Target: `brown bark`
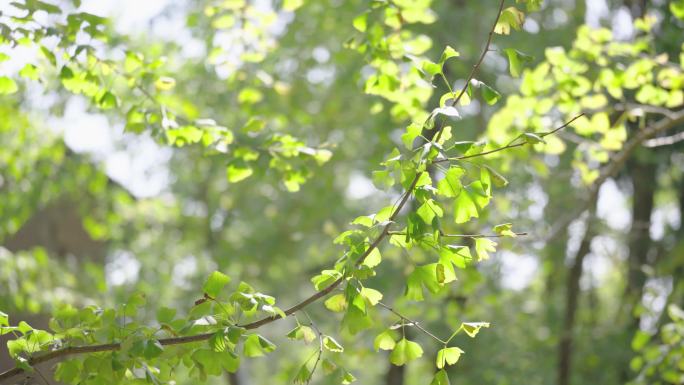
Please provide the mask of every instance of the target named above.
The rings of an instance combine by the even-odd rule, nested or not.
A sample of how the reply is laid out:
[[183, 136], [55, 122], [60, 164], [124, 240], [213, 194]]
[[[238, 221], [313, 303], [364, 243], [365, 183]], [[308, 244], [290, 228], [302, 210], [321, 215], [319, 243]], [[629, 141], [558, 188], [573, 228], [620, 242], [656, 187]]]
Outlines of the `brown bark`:
[[405, 366], [397, 366], [390, 363], [388, 370], [385, 377], [385, 385], [403, 385], [404, 383], [405, 370]]
[[580, 281], [583, 271], [583, 264], [585, 257], [591, 252], [591, 243], [594, 236], [595, 226], [594, 221], [595, 201], [593, 201], [589, 212], [583, 237], [568, 272], [566, 284], [565, 311], [563, 325], [558, 350], [558, 366], [557, 373], [558, 377], [557, 381], [558, 385], [568, 385], [570, 381], [572, 366], [573, 334], [580, 293]]
[[93, 239], [83, 226], [83, 218], [76, 203], [66, 198], [62, 198], [36, 211], [17, 232], [7, 237], [3, 242], [3, 246], [13, 252], [31, 249], [37, 247], [44, 247], [50, 254], [63, 257], [68, 255], [72, 255], [83, 261], [103, 262], [105, 254], [105, 242]]
[[[680, 223], [678, 228], [675, 233], [675, 237], [676, 241], [671, 249], [663, 256], [658, 255], [658, 259], [667, 259], [672, 262], [672, 289], [667, 298], [666, 304], [680, 304], [684, 302], [684, 180], [681, 180], [678, 187], [679, 191], [678, 198]], [[667, 311], [663, 311], [659, 317], [657, 325], [658, 330], [669, 321]]]
[[[630, 167], [629, 175], [633, 188], [632, 222], [628, 238], [629, 249], [626, 291], [627, 307], [632, 313], [639, 304], [641, 300], [647, 277], [643, 270], [643, 266], [648, 264], [648, 255], [652, 245], [650, 234], [650, 221], [654, 205], [654, 198], [656, 187], [656, 169], [655, 164], [636, 160]], [[640, 316], [633, 313], [634, 317], [631, 324], [633, 329], [637, 329], [640, 321]]]
[[[625, 346], [625, 351], [631, 351], [631, 338], [639, 329], [641, 318], [639, 311], [647, 278], [643, 267], [649, 263], [649, 252], [652, 247], [652, 241], [650, 237], [650, 221], [654, 206], [654, 199], [656, 188], [656, 164], [642, 160], [636, 157], [629, 167], [629, 175], [633, 188], [632, 222], [628, 237], [629, 253], [627, 263], [627, 279], [624, 296], [625, 302], [624, 316], [628, 321], [626, 331], [627, 346]], [[631, 375], [628, 363], [631, 358], [631, 353], [622, 367], [621, 379], [627, 381]]]

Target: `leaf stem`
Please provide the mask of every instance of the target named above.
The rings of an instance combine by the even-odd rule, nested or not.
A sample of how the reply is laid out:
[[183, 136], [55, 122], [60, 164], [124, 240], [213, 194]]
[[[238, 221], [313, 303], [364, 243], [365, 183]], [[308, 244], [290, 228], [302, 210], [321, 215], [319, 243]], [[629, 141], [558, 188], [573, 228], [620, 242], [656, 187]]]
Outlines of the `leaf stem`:
[[[435, 160], [434, 163], [456, 161], [483, 156], [495, 153], [509, 149], [526, 145], [529, 142], [524, 141], [519, 143], [511, 144], [480, 153], [442, 159]], [[543, 137], [554, 134], [560, 130], [567, 127], [577, 119], [584, 115], [584, 113], [580, 113], [567, 122], [551, 131], [544, 133], [540, 134], [541, 137]]]
[[448, 342], [441, 339], [426, 329], [421, 326], [418, 322], [410, 319], [398, 312], [393, 308], [387, 305], [380, 301], [378, 301], [378, 305], [386, 309], [394, 314], [400, 318], [402, 322], [402, 327], [405, 327], [407, 321], [409, 326], [415, 326], [419, 330], [442, 344], [446, 344]]

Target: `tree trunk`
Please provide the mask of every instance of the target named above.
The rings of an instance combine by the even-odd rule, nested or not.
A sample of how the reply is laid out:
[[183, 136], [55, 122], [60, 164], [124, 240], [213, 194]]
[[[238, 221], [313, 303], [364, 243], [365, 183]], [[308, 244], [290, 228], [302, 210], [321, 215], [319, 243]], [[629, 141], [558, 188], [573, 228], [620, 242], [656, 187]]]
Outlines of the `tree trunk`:
[[388, 370], [385, 377], [385, 385], [404, 385], [405, 366], [397, 366], [391, 363], [390, 362]]
[[580, 281], [583, 271], [583, 262], [585, 258], [591, 251], [591, 243], [594, 236], [595, 227], [594, 220], [594, 215], [596, 203], [594, 199], [591, 205], [586, 222], [586, 226], [584, 234], [567, 276], [566, 286], [565, 311], [562, 331], [560, 341], [558, 348], [558, 385], [566, 385], [570, 384], [573, 343], [573, 333], [580, 294]]
[[[625, 312], [623, 313], [628, 320], [627, 333], [627, 342], [626, 351], [631, 351], [631, 338], [639, 329], [641, 319], [640, 308], [647, 277], [643, 267], [648, 264], [648, 254], [652, 244], [650, 236], [650, 221], [654, 205], [654, 197], [656, 189], [656, 167], [654, 163], [641, 160], [637, 156], [629, 168], [629, 175], [633, 188], [632, 222], [628, 237], [629, 253], [627, 264], [627, 281], [625, 289]], [[628, 359], [623, 366], [622, 379], [626, 381], [630, 375], [630, 371], [628, 363], [632, 355], [628, 354]]]

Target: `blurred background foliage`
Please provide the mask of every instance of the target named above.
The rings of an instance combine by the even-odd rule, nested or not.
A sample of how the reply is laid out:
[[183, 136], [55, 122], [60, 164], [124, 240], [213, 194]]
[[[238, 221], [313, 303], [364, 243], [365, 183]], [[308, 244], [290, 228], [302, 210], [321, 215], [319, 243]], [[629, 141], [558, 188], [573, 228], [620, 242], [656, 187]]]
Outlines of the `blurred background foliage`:
[[[13, 56], [0, 65], [0, 156], [0, 308], [14, 320], [26, 319], [35, 327], [47, 327], [47, 314], [65, 305], [119, 306], [135, 291], [152, 298], [141, 318], [153, 318], [158, 305], [186, 311], [200, 295], [206, 274], [217, 269], [289, 304], [311, 293], [310, 278], [340, 256], [330, 241], [356, 217], [373, 212], [398, 196], [373, 187], [371, 172], [400, 141], [409, 116], [416, 122], [425, 105], [439, 105], [445, 87], [408, 89], [404, 94], [367, 80], [392, 66], [368, 59], [374, 54], [360, 47], [367, 31], [360, 26], [368, 5], [360, 1], [234, 1], [190, 0], [166, 3], [137, 29], [125, 30], [133, 8], [107, 20], [86, 12], [68, 21], [60, 45], [76, 59], [61, 68], [38, 65], [53, 60], [49, 38], [44, 49]], [[588, 115], [535, 151], [514, 150], [495, 158], [494, 165], [511, 182], [480, 221], [450, 228], [458, 234], [486, 233], [491, 224], [510, 222], [529, 235], [500, 241], [500, 250], [486, 262], [464, 268], [450, 288], [418, 305], [402, 296], [407, 266], [426, 260], [423, 251], [383, 248], [384, 263], [370, 283], [401, 311], [438, 335], [448, 335], [459, 322], [484, 320], [493, 325], [473, 339], [458, 340], [466, 354], [448, 372], [454, 384], [676, 384], [684, 382], [684, 316], [680, 307], [684, 300], [684, 141], [676, 139], [682, 133], [684, 4], [680, 1], [609, 1], [545, 0], [538, 11], [528, 14], [522, 31], [496, 40], [477, 77], [504, 96], [496, 106], [474, 95], [461, 108], [462, 119], [451, 130], [457, 140], [487, 139], [492, 145], [508, 143], [523, 131], [542, 131], [583, 111]], [[449, 0], [440, 2], [418, 1], [406, 8], [419, 7], [401, 39], [407, 53], [435, 58], [450, 44], [461, 54], [446, 65], [444, 73], [459, 89], [479, 54], [497, 9], [494, 1]], [[371, 347], [378, 329], [338, 337], [346, 348], [345, 365], [363, 383], [407, 384], [430, 382], [437, 347], [424, 344], [427, 358], [399, 368]], [[310, 351], [283, 338], [292, 325], [276, 323], [263, 333], [281, 347], [266, 358], [247, 359], [237, 373], [209, 380], [217, 384], [289, 383]], [[673, 122], [654, 139], [642, 141], [620, 160], [624, 144], [661, 118]], [[339, 318], [317, 303], [307, 310], [319, 328], [337, 332]], [[28, 25], [47, 23], [50, 11], [43, 8]], [[511, 60], [521, 60], [522, 77], [508, 75]], [[402, 71], [398, 81], [405, 85], [425, 81]], [[94, 122], [104, 126], [101, 139], [85, 133]], [[396, 320], [391, 313], [376, 313], [380, 325]], [[606, 174], [601, 166], [617, 160], [621, 166]], [[22, 13], [3, 3], [3, 15]], [[59, 4], [73, 13], [79, 2]], [[105, 149], [87, 146], [105, 140]], [[4, 355], [1, 370], [12, 366]]]

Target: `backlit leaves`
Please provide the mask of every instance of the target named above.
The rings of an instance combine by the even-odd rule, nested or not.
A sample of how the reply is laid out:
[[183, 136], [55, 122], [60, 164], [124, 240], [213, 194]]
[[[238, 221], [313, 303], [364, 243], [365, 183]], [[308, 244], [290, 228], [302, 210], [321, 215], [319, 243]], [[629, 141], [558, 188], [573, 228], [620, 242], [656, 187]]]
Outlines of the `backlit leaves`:
[[17, 85], [14, 80], [6, 76], [0, 76], [0, 95], [4, 95], [16, 93], [18, 89]]
[[386, 330], [379, 334], [378, 334], [374, 340], [374, 347], [376, 351], [381, 350], [393, 350], [396, 345], [395, 339], [391, 330]]
[[372, 268], [377, 266], [381, 263], [382, 259], [380, 251], [376, 248], [374, 248], [363, 261], [363, 265]]
[[680, 0], [675, 0], [669, 3], [670, 10], [675, 17], [684, 20], [684, 1]]
[[323, 270], [320, 274], [312, 278], [311, 280], [317, 290], [321, 290], [325, 288], [331, 284], [342, 276], [340, 272], [336, 270]]
[[491, 197], [488, 193], [486, 188], [481, 181], [475, 181], [464, 187], [460, 194], [456, 198], [454, 204], [454, 219], [457, 224], [468, 222], [471, 218], [478, 218], [481, 210], [485, 208], [489, 203]]
[[517, 235], [516, 233], [512, 231], [512, 224], [510, 223], [504, 223], [506, 224], [501, 224], [494, 226], [493, 230], [498, 234], [504, 236], [512, 237], [516, 237]]
[[416, 123], [412, 123], [407, 127], [406, 132], [402, 136], [402, 141], [407, 149], [412, 149], [414, 140], [421, 134], [422, 130], [422, 126]]
[[519, 77], [522, 71], [524, 65], [533, 61], [533, 57], [525, 54], [513, 48], [509, 48], [504, 50], [508, 58], [509, 64], [509, 68], [510, 74], [514, 77]]
[[448, 117], [455, 118], [460, 118], [460, 114], [456, 107], [452, 106], [446, 106], [444, 107], [440, 107], [433, 110], [431, 116], [435, 117], [439, 115], [444, 115]]
[[497, 101], [501, 98], [501, 94], [493, 88], [484, 83], [481, 84], [482, 91], [482, 95], [488, 105], [492, 105], [497, 103]]
[[407, 277], [405, 296], [409, 299], [418, 301], [422, 301], [424, 299], [423, 294], [423, 287], [427, 288], [432, 293], [437, 293], [443, 286], [444, 281], [439, 283], [437, 269], [438, 263], [433, 263], [431, 264], [415, 267], [414, 271]]
[[416, 212], [421, 219], [427, 224], [431, 224], [434, 218], [443, 216], [443, 210], [433, 199], [429, 199], [419, 207]]
[[[424, 78], [436, 76], [450, 83], [443, 65], [460, 54], [448, 45], [436, 63], [423, 56], [432, 46], [432, 40], [409, 26], [414, 23], [432, 23], [436, 16], [426, 1], [375, 2], [352, 22], [356, 34], [347, 44], [368, 59], [362, 78], [366, 92], [386, 98], [384, 103], [373, 103], [372, 115], [385, 111], [394, 122], [412, 122], [401, 136], [402, 149], [396, 149], [373, 175], [375, 185], [408, 198], [402, 203], [390, 202], [377, 213], [356, 218], [353, 229], [344, 231], [334, 240], [342, 251], [335, 265], [310, 279], [318, 291], [338, 285], [325, 302], [326, 309], [343, 314], [342, 327], [353, 334], [376, 325], [384, 292], [364, 286], [364, 280], [375, 275], [382, 258], [378, 248], [368, 249], [379, 237], [391, 236], [391, 245], [423, 251], [406, 282], [406, 298], [422, 301], [425, 289], [435, 295], [456, 279], [455, 267], [463, 268], [473, 260], [468, 246], [450, 245], [440, 226], [451, 210], [458, 225], [478, 217], [491, 198], [493, 185], [506, 185], [504, 177], [476, 161], [462, 162], [446, 157], [473, 156], [485, 150], [485, 143], [455, 142], [463, 134], [458, 126], [442, 128], [443, 118], [460, 118], [459, 106], [452, 106], [454, 95], [450, 89], [432, 112], [427, 105], [434, 88]], [[289, 102], [301, 99], [288, 80], [304, 74], [267, 74], [270, 63], [252, 70], [246, 63], [265, 61], [268, 52], [247, 52], [237, 55], [242, 63], [226, 72], [215, 49], [206, 63], [212, 75], [229, 72], [215, 87], [222, 90], [221, 105], [203, 106], [203, 94], [215, 85], [210, 83], [190, 83], [182, 72], [174, 73], [154, 51], [136, 52], [127, 45], [127, 37], [115, 36], [118, 55], [115, 61], [86, 43], [65, 50], [73, 56], [65, 60], [64, 52], [40, 46], [43, 57], [39, 65], [26, 65], [19, 73], [26, 80], [48, 81], [50, 74], [41, 67], [46, 61], [56, 68], [63, 89], [88, 97], [92, 106], [113, 113], [125, 112], [127, 132], [150, 134], [161, 143], [178, 147], [178, 154], [191, 154], [195, 147], [216, 160], [227, 179], [218, 184], [227, 191], [219, 197], [203, 197], [210, 225], [226, 211], [238, 225], [244, 214], [230, 193], [241, 188], [234, 183], [268, 176], [268, 170], [277, 172], [280, 190], [297, 191], [313, 174], [312, 165], [322, 165], [332, 159], [335, 140], [316, 148], [290, 134], [292, 128], [322, 142], [328, 138], [316, 136], [323, 125], [312, 111], [297, 110], [289, 117]], [[155, 327], [144, 327], [142, 317], [156, 315], [142, 310], [146, 298], [134, 294], [119, 309], [85, 312], [74, 324], [69, 317], [55, 317], [61, 333], [77, 336], [79, 345], [86, 337], [107, 341], [122, 339], [122, 350], [108, 357], [93, 356], [84, 361], [64, 361], [56, 371], [61, 380], [77, 383], [98, 368], [154, 383], [170, 382], [166, 359], [182, 361], [193, 381], [206, 382], [206, 376], [237, 371], [239, 356], [260, 357], [274, 350], [276, 346], [259, 334], [248, 334], [240, 326], [255, 320], [285, 318], [285, 313], [275, 305], [275, 298], [258, 292], [243, 282], [232, 292], [226, 290], [231, 278], [217, 270], [209, 275], [186, 318], [172, 308], [157, 307]], [[187, 26], [259, 34], [258, 27], [249, 23], [254, 10], [241, 0], [212, 3], [189, 17]], [[388, 329], [374, 339], [375, 350], [391, 350], [390, 362], [400, 366], [424, 355], [420, 345]], [[82, 34], [107, 46], [107, 20], [87, 13], [75, 13], [66, 17], [67, 39]], [[286, 337], [310, 343], [319, 337], [326, 355], [344, 352], [343, 346], [331, 336], [321, 334], [317, 327], [299, 324]], [[207, 333], [207, 343], [187, 345], [187, 349], [163, 349], [162, 332], [177, 337]], [[497, 103], [503, 96], [489, 85], [473, 79], [463, 100], [473, 98], [477, 87], [487, 105]], [[496, 31], [502, 34], [521, 27], [523, 15], [513, 7], [505, 10]], [[29, 334], [40, 339], [38, 349], [46, 350], [53, 336], [22, 323], [8, 331]], [[324, 358], [321, 366], [340, 383], [349, 383], [355, 379], [349, 372]], [[462, 351], [453, 347], [438, 351], [438, 368], [456, 363]], [[32, 351], [28, 337], [9, 344], [15, 358]], [[304, 363], [295, 374], [295, 382], [308, 383], [316, 366]], [[305, 12], [304, 0], [277, 2], [285, 12]], [[478, 260], [486, 259], [494, 246], [476, 239], [474, 247]], [[19, 86], [7, 76], [0, 79], [0, 94], [17, 93]], [[205, 108], [235, 116], [222, 123], [203, 116]], [[224, 231], [225, 245], [240, 247], [239, 237], [244, 233]], [[270, 265], [259, 271], [239, 270], [239, 274], [272, 274]], [[446, 372], [440, 370], [432, 383], [448, 384]], [[257, 188], [254, 193], [266, 193], [274, 200], [280, 191]], [[476, 333], [480, 326], [463, 326], [467, 333]], [[187, 162], [188, 173], [203, 169]], [[4, 334], [8, 323], [6, 315], [0, 322]], [[648, 89], [640, 91], [643, 97], [654, 98]], [[426, 133], [440, 132], [432, 142]], [[260, 38], [246, 37], [258, 47]], [[196, 224], [189, 214], [187, 229]], [[499, 229], [505, 236], [511, 227]], [[321, 103], [328, 109], [335, 104]], [[121, 319], [128, 329], [120, 328]], [[44, 12], [55, 12], [48, 6]]]
[[423, 351], [421, 347], [418, 343], [402, 338], [395, 346], [390, 355], [390, 362], [397, 366], [401, 366], [422, 356], [423, 355]]
[[307, 363], [306, 363], [300, 367], [296, 374], [294, 379], [292, 381], [296, 384], [307, 384], [311, 378], [312, 374], [307, 365]]
[[383, 297], [382, 293], [377, 290], [365, 287], [363, 288], [362, 288], [359, 294], [362, 297], [370, 303], [370, 305], [375, 306]]
[[9, 326], [9, 319], [8, 314], [4, 313], [5, 312], [0, 311], [0, 327], [4, 327]]
[[461, 325], [462, 331], [463, 329], [465, 333], [472, 338], [475, 338], [476, 336], [479, 332], [481, 328], [488, 328], [490, 327], [490, 323], [486, 322], [465, 322]]
[[167, 91], [172, 89], [175, 87], [176, 83], [175, 79], [166, 76], [162, 76], [157, 79], [154, 84], [157, 89], [161, 91]]
[[508, 7], [502, 11], [494, 30], [497, 33], [506, 35], [510, 34], [511, 29], [520, 30], [524, 21], [525, 16], [523, 12], [514, 7]]
[[337, 294], [327, 299], [324, 303], [325, 307], [331, 311], [336, 312], [341, 312], [345, 311], [348, 305], [344, 294]]
[[260, 335], [256, 334], [251, 334], [245, 339], [244, 344], [244, 353], [246, 357], [259, 357], [264, 355], [275, 350], [276, 346], [271, 342], [265, 338]]
[[465, 173], [465, 170], [459, 167], [450, 167], [447, 171], [442, 179], [438, 183], [437, 187], [440, 194], [446, 197], [451, 197], [449, 198], [457, 197], [460, 193], [462, 189], [461, 178]]
[[230, 277], [218, 271], [213, 271], [209, 276], [205, 282], [203, 286], [203, 290], [209, 297], [215, 298], [219, 295], [224, 286], [230, 282]]
[[287, 335], [288, 338], [296, 340], [302, 340], [306, 343], [310, 343], [317, 338], [316, 334], [311, 327], [302, 325], [298, 325], [298, 326], [291, 330]]
[[459, 361], [460, 355], [464, 353], [460, 348], [456, 347], [451, 347], [445, 348], [439, 350], [437, 354], [436, 363], [437, 368], [442, 369], [447, 365], [453, 365]]
[[327, 335], [323, 337], [323, 345], [326, 350], [333, 352], [343, 352], [344, 348], [332, 337]]
[[440, 370], [436, 373], [435, 374], [432, 381], [431, 381], [430, 385], [449, 385], [450, 383], [447, 372], [444, 369]]
[[254, 172], [252, 168], [245, 162], [240, 160], [236, 160], [229, 165], [226, 170], [227, 180], [232, 183], [236, 183], [241, 181], [251, 176]]
[[475, 247], [477, 256], [479, 261], [487, 260], [490, 257], [489, 252], [495, 252], [497, 243], [487, 238], [476, 238], [475, 241]]

